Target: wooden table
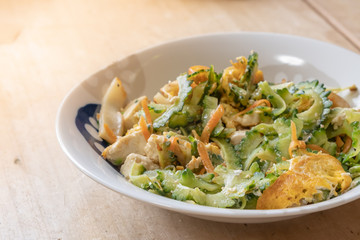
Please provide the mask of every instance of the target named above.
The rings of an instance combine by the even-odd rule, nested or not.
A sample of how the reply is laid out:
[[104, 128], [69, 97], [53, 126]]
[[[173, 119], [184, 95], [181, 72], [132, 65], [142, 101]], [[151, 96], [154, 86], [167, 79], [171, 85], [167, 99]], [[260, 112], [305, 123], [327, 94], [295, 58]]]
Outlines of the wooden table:
[[144, 0], [66, 1], [24, 0], [12, 1], [0, 0], [0, 104], [1, 108], [0, 129], [1, 136], [0, 141], [0, 239], [196, 239], [360, 239], [360, 200], [334, 209], [291, 220], [266, 224], [229, 224], [206, 221], [156, 208], [144, 203], [131, 199], [109, 190], [82, 174], [67, 158], [60, 148], [55, 135], [55, 117], [60, 103], [69, 90], [83, 79], [105, 66], [137, 50], [166, 41], [182, 37], [214, 32], [249, 31], [276, 32], [304, 36], [336, 44], [358, 53], [360, 49], [360, 2], [356, 0], [296, 0], [292, 1], [284, 0], [167, 0]]

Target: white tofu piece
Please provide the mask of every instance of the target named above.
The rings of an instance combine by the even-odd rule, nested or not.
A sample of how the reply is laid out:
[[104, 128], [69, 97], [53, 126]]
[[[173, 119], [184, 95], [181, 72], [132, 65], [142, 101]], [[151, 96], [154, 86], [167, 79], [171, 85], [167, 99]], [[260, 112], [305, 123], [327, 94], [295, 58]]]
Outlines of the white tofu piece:
[[257, 125], [259, 122], [260, 124], [260, 113], [256, 111], [252, 112], [254, 113], [249, 114], [245, 114], [241, 116], [236, 117], [233, 121], [239, 124], [244, 127], [249, 127]]
[[187, 168], [191, 170], [193, 170], [199, 168], [200, 164], [202, 164], [201, 158], [200, 157], [196, 158], [193, 156], [192, 155], [192, 160], [186, 165], [186, 169]]
[[148, 157], [156, 163], [159, 163], [159, 156], [157, 148], [158, 148], [158, 145], [161, 145], [167, 140], [165, 136], [160, 135], [152, 134], [148, 140], [144, 150], [147, 157]]
[[237, 130], [239, 131], [235, 131], [230, 137], [230, 140], [231, 144], [236, 145], [240, 143], [243, 138], [245, 138], [246, 134], [246, 130]]

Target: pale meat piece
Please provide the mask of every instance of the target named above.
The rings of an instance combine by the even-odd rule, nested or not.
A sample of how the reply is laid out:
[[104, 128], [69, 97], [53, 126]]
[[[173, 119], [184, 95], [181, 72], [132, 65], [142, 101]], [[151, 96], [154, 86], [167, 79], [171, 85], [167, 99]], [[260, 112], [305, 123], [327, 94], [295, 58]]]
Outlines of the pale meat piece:
[[116, 165], [120, 165], [124, 162], [128, 155], [132, 153], [136, 153], [141, 155], [145, 155], [145, 153], [144, 148], [146, 144], [146, 141], [141, 131], [135, 131], [131, 133], [122, 137], [118, 138], [115, 143], [109, 146], [103, 151], [102, 156], [111, 162]]
[[261, 121], [260, 116], [261, 112], [255, 110], [252, 112], [248, 114], [238, 115], [239, 111], [235, 108], [230, 105], [231, 104], [222, 103], [223, 106], [225, 111], [224, 115], [222, 118], [222, 120], [225, 124], [227, 128], [235, 128], [239, 129], [251, 127], [256, 125], [260, 123]]
[[[161, 149], [164, 143], [172, 140], [163, 135], [160, 135], [152, 134], [148, 140], [144, 150], [145, 150], [145, 155], [151, 159], [156, 163], [159, 163], [160, 158], [159, 153], [159, 148]], [[182, 139], [178, 139], [178, 149], [174, 149], [174, 153], [177, 157], [177, 159], [184, 167], [191, 159], [191, 144], [188, 142]]]
[[260, 113], [262, 113], [255, 110], [252, 113], [234, 117], [233, 120], [235, 124], [235, 126], [247, 127], [251, 127], [256, 125], [260, 123], [261, 122], [260, 117]]
[[235, 131], [230, 137], [231, 144], [236, 145], [240, 143], [243, 138], [245, 138], [246, 134], [246, 130], [237, 130], [239, 131]]
[[130, 129], [134, 127], [133, 126], [139, 122], [139, 117], [137, 114], [137, 112], [141, 110], [142, 106], [141, 105], [141, 101], [147, 96], [142, 96], [128, 103], [124, 110], [123, 117], [124, 121], [124, 125], [125, 131]]
[[167, 138], [164, 136], [160, 135], [152, 134], [148, 140], [148, 141], [144, 149], [145, 153], [146, 156], [150, 158], [153, 162], [158, 163], [159, 163], [159, 154], [158, 147], [167, 141]]

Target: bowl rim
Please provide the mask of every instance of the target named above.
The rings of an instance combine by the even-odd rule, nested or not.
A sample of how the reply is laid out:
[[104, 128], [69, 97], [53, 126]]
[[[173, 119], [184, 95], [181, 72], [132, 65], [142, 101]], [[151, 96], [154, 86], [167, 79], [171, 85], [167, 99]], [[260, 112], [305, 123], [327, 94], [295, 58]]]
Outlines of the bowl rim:
[[[196, 35], [180, 38], [174, 40], [166, 41], [141, 49], [123, 57], [109, 65], [104, 66], [97, 71], [75, 85], [65, 96], [61, 102], [56, 115], [55, 128], [57, 138], [61, 148], [74, 165], [80, 169], [80, 171], [95, 181], [112, 190], [131, 198], [162, 208], [191, 215], [195, 215], [219, 217], [224, 217], [234, 219], [238, 219], [249, 218], [254, 219], [263, 218], [271, 218], [301, 215], [321, 211], [340, 206], [360, 198], [360, 188], [357, 194], [349, 196], [345, 193], [332, 199], [317, 203], [293, 208], [264, 210], [250, 209], [239, 209], [219, 208], [192, 204], [157, 195], [141, 189], [142, 193], [138, 195], [137, 191], [124, 191], [127, 189], [119, 188], [116, 189], [87, 169], [76, 160], [76, 156], [73, 156], [68, 150], [65, 145], [61, 130], [61, 117], [65, 111], [64, 107], [66, 103], [78, 88], [92, 76], [102, 71], [112, 64], [122, 61], [133, 55], [143, 54], [156, 48], [167, 46], [187, 41], [198, 40], [215, 37], [250, 36], [262, 36], [293, 39], [322, 45], [344, 51], [348, 54], [353, 54], [360, 58], [360, 55], [345, 48], [334, 44], [306, 37], [287, 34], [266, 32], [256, 32], [247, 31], [243, 32], [220, 32]], [[134, 188], [138, 188], [130, 183]], [[348, 192], [355, 190], [353, 189]]]

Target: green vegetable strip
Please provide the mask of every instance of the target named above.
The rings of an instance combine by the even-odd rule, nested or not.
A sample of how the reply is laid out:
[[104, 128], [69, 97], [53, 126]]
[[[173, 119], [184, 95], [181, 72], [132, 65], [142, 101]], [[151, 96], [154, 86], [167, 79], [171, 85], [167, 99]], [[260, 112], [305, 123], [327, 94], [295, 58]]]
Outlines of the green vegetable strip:
[[[358, 160], [360, 152], [360, 122], [357, 121], [350, 124], [353, 129], [351, 139], [352, 137], [352, 149], [346, 154], [344, 158], [343, 163], [350, 162], [351, 165], [355, 164], [353, 163], [358, 163], [357, 159]], [[356, 157], [355, 160], [355, 161], [354, 162], [354, 157]]]
[[[203, 109], [202, 120], [202, 127], [204, 128], [211, 117], [213, 112], [218, 106], [218, 100], [217, 98], [206, 95], [203, 100], [204, 110]], [[212, 136], [216, 137], [219, 136], [224, 129], [223, 125], [222, 127], [222, 123], [221, 119], [212, 132], [211, 135]]]
[[273, 111], [272, 112], [274, 116], [277, 116], [284, 112], [286, 108], [286, 104], [284, 100], [276, 93], [271, 89], [268, 83], [269, 82], [263, 81], [258, 84], [259, 88], [261, 88], [263, 95], [265, 95], [270, 102], [274, 107]]
[[185, 101], [188, 97], [192, 90], [191, 85], [191, 81], [187, 80], [187, 75], [182, 75], [177, 78], [177, 79], [179, 86], [179, 92], [177, 101], [169, 108], [158, 118], [154, 121], [153, 126], [155, 130], [166, 125], [169, 120], [173, 115], [174, 113], [179, 112], [181, 111], [184, 105]]
[[[247, 97], [248, 93], [246, 90], [235, 85], [236, 84], [229, 83], [230, 90], [234, 93], [236, 97], [240, 100], [245, 99]], [[233, 100], [238, 101], [237, 99], [235, 99]]]
[[316, 124], [316, 120], [317, 122], [321, 117], [324, 108], [323, 105], [322, 98], [314, 91], [310, 89], [306, 89], [308, 90], [305, 90], [305, 94], [310, 96], [313, 98], [314, 102], [310, 108], [303, 112], [297, 114], [297, 117], [305, 123], [305, 125], [309, 125]]
[[247, 66], [244, 75], [241, 77], [240, 81], [243, 85], [244, 83], [244, 88], [246, 88], [247, 92], [245, 96], [239, 100], [243, 106], [246, 106], [248, 102], [248, 100], [255, 89], [255, 85], [253, 80], [258, 68], [258, 54], [255, 52], [253, 52], [248, 58]]
[[261, 146], [257, 148], [248, 156], [248, 157], [244, 163], [244, 168], [245, 172], [247, 170], [249, 170], [250, 166], [256, 158], [258, 154], [259, 154], [262, 149]]
[[[291, 140], [291, 133], [290, 124], [292, 120], [296, 126], [297, 138], [309, 144], [315, 144], [328, 151], [330, 155], [337, 157], [346, 171], [351, 174], [353, 181], [350, 188], [360, 184], [360, 112], [353, 109], [335, 108], [330, 110], [332, 102], [327, 98], [330, 92], [321, 84], [317, 80], [298, 83], [286, 83], [275, 85], [270, 85], [266, 81], [255, 84], [253, 80], [258, 66], [258, 53], [253, 53], [249, 56], [246, 70], [240, 80], [232, 80], [228, 86], [231, 91], [225, 102], [235, 108], [239, 110], [264, 97], [270, 101], [273, 110], [264, 111], [259, 123], [247, 131], [245, 136], [235, 147], [228, 139], [235, 128], [228, 128], [220, 121], [212, 132], [211, 141], [216, 143], [221, 149], [221, 155], [210, 151], [210, 160], [216, 163], [215, 174], [207, 174], [201, 175], [198, 168], [188, 168], [184, 170], [176, 170], [175, 166], [170, 166], [176, 158], [165, 151], [159, 154], [161, 166], [166, 169], [148, 171], [140, 164], [134, 163], [130, 172], [130, 181], [137, 186], [157, 194], [183, 201], [192, 201], [197, 204], [223, 208], [228, 207], [241, 209], [255, 208], [259, 194], [272, 184], [278, 177], [289, 169], [291, 162], [281, 160], [290, 158], [288, 151]], [[223, 91], [220, 79], [222, 74], [217, 74], [212, 65], [209, 70], [201, 70], [191, 75], [182, 75], [177, 78], [179, 89], [178, 98], [174, 104], [166, 109], [166, 105], [156, 104], [149, 104], [150, 111], [155, 120], [153, 126], [155, 130], [167, 126], [174, 129], [173, 134], [180, 129], [182, 133], [191, 142], [191, 155], [198, 156], [197, 145], [197, 140], [188, 134], [194, 130], [200, 133], [219, 104], [224, 102], [223, 95], [228, 93]], [[352, 138], [352, 144], [350, 150], [346, 153], [340, 153], [335, 137], [344, 134]], [[204, 72], [208, 72], [208, 80], [191, 89], [192, 82], [190, 78]], [[225, 118], [224, 123], [228, 124]]]
[[205, 82], [204, 82], [200, 84], [193, 89], [193, 93], [192, 97], [190, 101], [190, 105], [198, 105], [200, 102], [202, 98], [204, 93], [204, 89], [205, 89], [207, 83]]
[[222, 154], [223, 157], [225, 162], [228, 169], [241, 169], [241, 159], [237, 156], [235, 151], [231, 143], [228, 142], [224, 139], [220, 139], [212, 138], [211, 140], [218, 144], [220, 146]]
[[258, 56], [259, 55], [255, 52], [254, 52], [248, 57], [248, 61], [245, 73], [244, 74], [241, 78], [240, 82], [245, 82], [249, 84], [251, 83], [253, 79], [252, 79], [257, 69], [258, 62], [257, 64]]

